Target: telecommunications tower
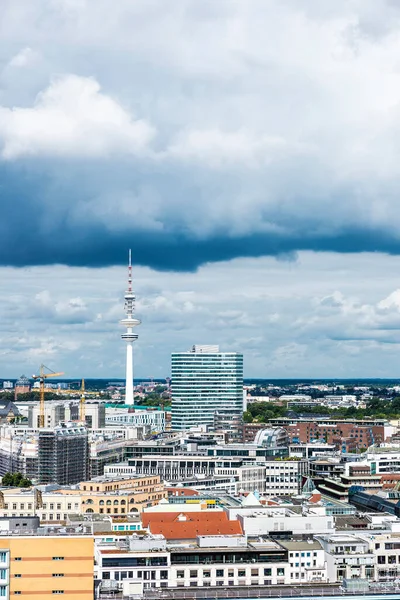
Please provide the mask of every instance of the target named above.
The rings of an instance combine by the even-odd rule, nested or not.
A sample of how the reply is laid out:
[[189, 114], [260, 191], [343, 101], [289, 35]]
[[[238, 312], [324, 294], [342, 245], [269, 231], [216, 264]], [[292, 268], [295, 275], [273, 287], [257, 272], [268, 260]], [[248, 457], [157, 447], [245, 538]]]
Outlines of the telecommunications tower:
[[121, 334], [121, 338], [126, 342], [126, 377], [125, 400], [125, 404], [132, 405], [134, 404], [133, 386], [133, 342], [138, 338], [138, 334], [132, 332], [134, 327], [140, 324], [140, 320], [134, 318], [135, 302], [136, 297], [132, 289], [132, 275], [131, 250], [129, 250], [128, 279], [128, 288], [125, 294], [125, 304], [124, 306], [126, 317], [120, 321], [121, 325], [126, 328], [126, 333]]

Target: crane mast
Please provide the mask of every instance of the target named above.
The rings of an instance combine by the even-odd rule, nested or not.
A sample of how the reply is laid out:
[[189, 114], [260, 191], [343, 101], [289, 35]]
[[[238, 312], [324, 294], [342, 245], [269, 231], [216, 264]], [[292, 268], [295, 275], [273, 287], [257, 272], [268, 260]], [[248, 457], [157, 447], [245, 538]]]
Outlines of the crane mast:
[[44, 428], [45, 424], [45, 379], [52, 377], [57, 377], [62, 375], [65, 373], [61, 372], [56, 373], [47, 367], [43, 364], [40, 367], [39, 375], [33, 375], [33, 380], [39, 380], [40, 386], [39, 390], [40, 398], [40, 403], [39, 424], [38, 422], [39, 428]]
[[85, 383], [84, 379], [82, 379], [81, 386], [81, 393], [80, 406], [79, 415], [80, 421], [85, 422], [85, 416], [86, 418], [85, 411]]

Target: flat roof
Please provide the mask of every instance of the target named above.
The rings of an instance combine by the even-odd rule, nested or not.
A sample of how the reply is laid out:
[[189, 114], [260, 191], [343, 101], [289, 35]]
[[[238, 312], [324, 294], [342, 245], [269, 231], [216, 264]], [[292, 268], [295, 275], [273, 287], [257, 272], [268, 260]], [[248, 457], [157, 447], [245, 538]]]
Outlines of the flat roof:
[[291, 551], [296, 550], [321, 550], [322, 546], [318, 541], [314, 540], [304, 540], [306, 541], [298, 540], [279, 540], [280, 545], [287, 549]]

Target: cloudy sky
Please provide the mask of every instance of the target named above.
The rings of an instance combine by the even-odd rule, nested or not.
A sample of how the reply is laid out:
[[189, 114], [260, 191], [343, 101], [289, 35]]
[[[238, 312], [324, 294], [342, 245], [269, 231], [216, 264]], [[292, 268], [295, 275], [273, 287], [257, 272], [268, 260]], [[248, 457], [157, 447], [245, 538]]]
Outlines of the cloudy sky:
[[185, 350], [193, 343], [219, 343], [222, 349], [244, 351], [247, 377], [395, 377], [400, 375], [400, 103], [400, 3], [393, 0], [116, 0], [1, 0], [0, 29], [0, 378], [33, 372], [41, 362], [72, 377], [124, 376], [124, 347], [119, 338], [128, 247], [132, 247], [138, 315], [142, 320], [136, 352], [136, 376], [168, 376], [170, 351]]

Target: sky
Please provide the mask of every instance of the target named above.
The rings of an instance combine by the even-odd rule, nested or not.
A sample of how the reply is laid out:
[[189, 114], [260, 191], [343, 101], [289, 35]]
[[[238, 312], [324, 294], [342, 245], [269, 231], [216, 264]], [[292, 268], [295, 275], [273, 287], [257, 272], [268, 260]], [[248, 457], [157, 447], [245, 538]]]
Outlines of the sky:
[[138, 319], [142, 319], [135, 351], [136, 377], [168, 377], [171, 351], [187, 350], [193, 343], [219, 344], [224, 351], [243, 351], [246, 377], [397, 377], [399, 373], [400, 329], [400, 172], [400, 4], [393, 0], [176, 0], [1, 0], [0, 31], [0, 378], [34, 373], [42, 362], [70, 378], [124, 376], [124, 344], [120, 339], [128, 248], [132, 248]]

